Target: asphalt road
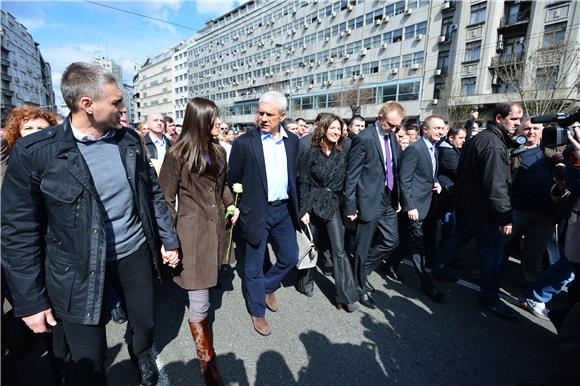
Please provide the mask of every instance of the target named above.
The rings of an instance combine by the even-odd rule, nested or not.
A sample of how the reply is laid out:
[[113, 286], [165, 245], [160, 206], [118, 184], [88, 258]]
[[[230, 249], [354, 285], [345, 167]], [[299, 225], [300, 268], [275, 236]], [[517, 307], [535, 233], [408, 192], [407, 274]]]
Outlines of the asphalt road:
[[[477, 293], [471, 284], [438, 283], [438, 287], [448, 296], [445, 304], [433, 303], [420, 292], [416, 274], [408, 265], [399, 269], [406, 282], [385, 281], [377, 274], [371, 275], [371, 282], [377, 289], [375, 297], [378, 307], [372, 311], [363, 307], [352, 314], [336, 310], [332, 303], [333, 293], [332, 279], [320, 274], [316, 276], [317, 287], [312, 298], [305, 297], [294, 290], [292, 276], [277, 294], [281, 306], [277, 313], [266, 313], [273, 330], [271, 337], [263, 337], [254, 332], [243, 298], [240, 279], [235, 267], [221, 271], [221, 288], [211, 291], [212, 305], [210, 318], [213, 322], [214, 342], [218, 365], [226, 385], [382, 385], [389, 384], [412, 385], [509, 385], [550, 382], [553, 378], [557, 356], [555, 329], [551, 323], [537, 318], [513, 306], [521, 314], [516, 322], [506, 322], [484, 312], [477, 304]], [[157, 297], [155, 350], [160, 371], [160, 385], [204, 385], [187, 323], [187, 296], [178, 286], [171, 284], [158, 288]], [[126, 326], [109, 323], [108, 328], [108, 352], [107, 377], [111, 385], [136, 385], [138, 380], [136, 371], [130, 362], [123, 338]], [[19, 385], [50, 384], [45, 356], [39, 344], [35, 351], [16, 363]], [[521, 289], [514, 285], [518, 264], [510, 263], [506, 269], [507, 283], [504, 298], [514, 302]], [[462, 276], [468, 281], [475, 260], [472, 250], [467, 252]]]

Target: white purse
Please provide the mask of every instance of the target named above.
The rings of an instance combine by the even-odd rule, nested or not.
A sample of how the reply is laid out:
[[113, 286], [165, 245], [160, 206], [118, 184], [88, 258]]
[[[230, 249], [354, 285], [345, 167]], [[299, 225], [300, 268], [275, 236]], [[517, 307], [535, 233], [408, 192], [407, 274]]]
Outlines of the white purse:
[[318, 254], [315, 246], [309, 223], [303, 226], [303, 231], [297, 231], [296, 234], [299, 250], [299, 258], [296, 266], [299, 270], [312, 268], [316, 266]]

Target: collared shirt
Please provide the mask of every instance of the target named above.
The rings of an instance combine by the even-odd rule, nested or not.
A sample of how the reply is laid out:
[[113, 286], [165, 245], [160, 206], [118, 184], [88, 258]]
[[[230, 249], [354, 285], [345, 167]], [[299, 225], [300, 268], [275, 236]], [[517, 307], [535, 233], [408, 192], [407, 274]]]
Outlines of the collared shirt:
[[166, 140], [164, 136], [163, 135], [161, 139], [156, 139], [153, 135], [149, 135], [157, 151], [157, 159], [161, 161], [163, 161], [164, 158], [166, 153]]
[[[387, 168], [386, 167], [386, 154], [385, 143], [385, 138], [384, 140], [385, 135], [378, 125], [376, 121], [375, 123], [375, 127], [378, 135], [378, 139], [379, 145], [382, 151], [383, 157], [385, 161], [383, 165], [383, 169]], [[391, 138], [389, 135], [389, 146], [392, 146], [390, 142]], [[392, 160], [392, 151], [391, 153], [391, 162]]]
[[288, 136], [285, 130], [280, 125], [280, 138], [276, 139], [271, 133], [261, 133], [261, 138], [264, 155], [268, 192], [268, 202], [288, 199], [288, 180], [287, 161], [284, 140]]
[[432, 173], [435, 178], [436, 168], [436, 164], [435, 149], [435, 145], [428, 140], [424, 135], [421, 139], [426, 143], [431, 159], [432, 169]]
[[72, 122], [71, 124], [71, 128], [73, 135], [77, 141], [82, 142], [92, 142], [110, 139], [110, 138], [114, 137], [115, 133], [114, 129], [110, 130], [103, 135], [102, 137], [98, 138], [94, 138], [93, 136], [89, 135], [85, 135], [78, 130], [72, 126]]

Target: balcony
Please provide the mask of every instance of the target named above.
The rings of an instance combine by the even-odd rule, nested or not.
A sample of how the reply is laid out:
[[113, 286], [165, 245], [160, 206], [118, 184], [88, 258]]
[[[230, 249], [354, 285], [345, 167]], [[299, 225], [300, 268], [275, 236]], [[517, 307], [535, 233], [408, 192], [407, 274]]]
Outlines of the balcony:
[[514, 65], [519, 63], [523, 61], [524, 55], [523, 53], [520, 53], [516, 54], [507, 54], [495, 55], [492, 59], [490, 67], [497, 67], [507, 65]]
[[10, 62], [9, 61], [5, 59], [1, 59], [0, 61], [0, 65], [5, 66], [9, 66], [10, 64]]
[[529, 23], [530, 19], [530, 10], [526, 10], [520, 12], [511, 14], [508, 16], [501, 18], [499, 27], [498, 29], [506, 30], [507, 29], [514, 29], [525, 26]]
[[10, 82], [12, 81], [12, 77], [11, 76], [6, 74], [2, 74], [1, 76], [1, 80], [5, 81]]
[[14, 96], [14, 92], [11, 90], [3, 89], [2, 92], [3, 95], [9, 97], [10, 97]]
[[441, 7], [441, 11], [445, 13], [446, 12], [451, 12], [455, 10], [456, 5], [456, 1], [452, 0], [447, 0], [445, 1], [444, 1]]

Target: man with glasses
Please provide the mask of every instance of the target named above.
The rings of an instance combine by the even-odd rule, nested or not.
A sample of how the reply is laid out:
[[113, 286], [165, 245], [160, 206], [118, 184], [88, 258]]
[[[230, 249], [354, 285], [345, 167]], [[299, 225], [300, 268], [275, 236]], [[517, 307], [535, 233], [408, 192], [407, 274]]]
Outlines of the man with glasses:
[[379, 112], [375, 125], [361, 132], [354, 140], [349, 155], [345, 185], [345, 213], [351, 221], [358, 220], [358, 225], [356, 237], [355, 272], [359, 287], [360, 303], [369, 308], [375, 308], [375, 303], [371, 296], [375, 289], [368, 281], [368, 276], [384, 258], [391, 256], [399, 244], [398, 224], [396, 211], [399, 202], [397, 173], [401, 150], [394, 133], [404, 118], [404, 109], [402, 105], [394, 101], [384, 103]]

